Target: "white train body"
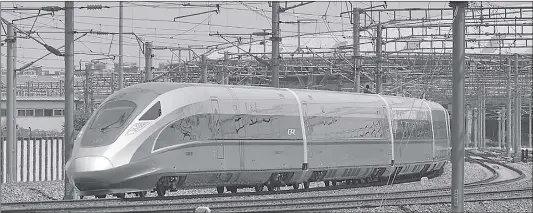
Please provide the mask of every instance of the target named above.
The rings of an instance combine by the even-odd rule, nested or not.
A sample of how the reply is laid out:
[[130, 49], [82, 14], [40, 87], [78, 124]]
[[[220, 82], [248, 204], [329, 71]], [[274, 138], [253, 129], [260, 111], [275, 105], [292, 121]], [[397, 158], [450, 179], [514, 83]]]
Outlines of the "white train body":
[[449, 114], [440, 104], [420, 99], [369, 94], [224, 85], [165, 83], [146, 83], [132, 86], [116, 92], [104, 101], [80, 132], [75, 142], [72, 156], [67, 165], [67, 173], [82, 195], [91, 195], [145, 191], [150, 191], [160, 184], [165, 189], [217, 186], [250, 186], [273, 183], [284, 185], [326, 180], [351, 180], [372, 177], [388, 177], [392, 174], [423, 174], [442, 169], [450, 154]]

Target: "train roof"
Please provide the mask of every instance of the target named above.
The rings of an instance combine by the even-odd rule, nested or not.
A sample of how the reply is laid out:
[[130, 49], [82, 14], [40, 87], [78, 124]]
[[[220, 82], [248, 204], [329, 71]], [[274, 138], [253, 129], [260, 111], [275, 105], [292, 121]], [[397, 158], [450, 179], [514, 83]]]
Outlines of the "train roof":
[[[136, 84], [126, 88], [126, 89], [130, 88], [135, 89], [133, 88], [149, 90], [161, 94], [177, 89], [188, 87], [221, 87], [244, 88], [251, 88], [249, 89], [257, 88], [273, 90], [285, 91], [287, 89], [283, 88], [261, 87], [256, 86], [236, 85], [224, 85], [216, 84], [194, 83], [185, 83], [163, 82], [150, 82], [146, 83]], [[294, 91], [310, 92], [333, 93], [337, 94], [344, 93], [353, 95], [355, 93], [339, 91], [317, 90], [294, 89], [290, 89]], [[384, 95], [380, 95], [385, 98], [398, 99], [403, 99], [422, 100], [422, 99], [407, 97], [396, 96]], [[374, 97], [378, 95], [376, 94], [359, 93], [358, 95], [365, 96], [370, 96]], [[439, 104], [428, 100], [424, 100], [434, 104]]]

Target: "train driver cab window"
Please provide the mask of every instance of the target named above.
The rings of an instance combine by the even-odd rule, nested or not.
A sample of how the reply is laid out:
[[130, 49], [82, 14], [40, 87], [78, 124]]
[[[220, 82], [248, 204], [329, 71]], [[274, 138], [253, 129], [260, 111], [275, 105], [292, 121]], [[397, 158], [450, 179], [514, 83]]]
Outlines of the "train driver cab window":
[[160, 102], [159, 101], [155, 104], [147, 111], [145, 113], [139, 120], [154, 120], [158, 118], [162, 114]]
[[91, 126], [91, 130], [92, 129], [100, 128], [102, 132], [110, 128], [117, 128], [122, 126], [130, 116], [135, 109], [136, 108], [136, 104], [130, 101], [122, 100], [118, 100], [116, 101], [108, 102], [98, 111], [96, 116]]

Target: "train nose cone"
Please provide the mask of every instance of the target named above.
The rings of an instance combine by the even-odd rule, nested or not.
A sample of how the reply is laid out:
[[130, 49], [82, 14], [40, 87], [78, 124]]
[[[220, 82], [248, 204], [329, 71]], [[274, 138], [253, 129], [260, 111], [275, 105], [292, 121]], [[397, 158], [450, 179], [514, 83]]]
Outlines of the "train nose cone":
[[109, 184], [106, 179], [105, 175], [101, 173], [114, 167], [112, 164], [107, 158], [100, 156], [86, 156], [84, 157], [79, 157], [72, 160], [67, 163], [67, 174], [69, 175], [71, 183], [73, 184], [81, 191], [100, 189], [105, 189]]
[[84, 157], [79, 157], [71, 161], [68, 166], [68, 170], [73, 173], [86, 172], [91, 172], [105, 170], [113, 168], [113, 166], [111, 162], [106, 157], [98, 156], [88, 156]]

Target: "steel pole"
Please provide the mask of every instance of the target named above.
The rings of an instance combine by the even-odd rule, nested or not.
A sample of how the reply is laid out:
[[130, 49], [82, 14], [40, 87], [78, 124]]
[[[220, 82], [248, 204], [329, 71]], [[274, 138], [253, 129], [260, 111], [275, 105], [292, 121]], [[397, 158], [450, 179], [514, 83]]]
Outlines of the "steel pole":
[[119, 58], [118, 81], [118, 90], [119, 90], [123, 89], [124, 85], [123, 80], [124, 80], [123, 71], [123, 3], [121, 0], [119, 3]]
[[201, 81], [201, 83], [207, 83], [207, 60], [205, 55], [203, 55], [201, 56], [202, 64]]
[[223, 68], [223, 83], [221, 84], [228, 84], [229, 82], [229, 75], [228, 68], [227, 68], [229, 56], [227, 51], [225, 51], [224, 54], [224, 62], [223, 62], [225, 66]]
[[501, 149], [502, 141], [502, 125], [503, 121], [502, 119], [503, 115], [502, 117], [503, 112], [501, 109], [498, 115], [498, 131], [497, 135], [498, 139], [498, 149]]
[[299, 19], [297, 22], [297, 39], [298, 37], [297, 42], [298, 44], [296, 52], [300, 53], [298, 52], [300, 52], [301, 44], [301, 30], [300, 25], [301, 23]]
[[7, 70], [7, 75], [6, 79], [7, 83], [6, 112], [6, 128], [7, 132], [6, 151], [6, 183], [14, 183], [16, 180], [16, 171], [14, 166], [15, 160], [16, 137], [14, 134], [15, 125], [14, 120], [14, 104], [15, 96], [14, 73], [14, 60], [13, 53], [14, 45], [16, 37], [15, 36], [13, 27], [11, 23], [7, 23], [7, 36], [6, 40], [7, 46], [6, 58]]
[[477, 108], [473, 110], [473, 144], [475, 149], [479, 148], [478, 147], [478, 144], [479, 128], [478, 129], [479, 123], [478, 114], [478, 110]]
[[[531, 102], [533, 102], [533, 96], [528, 96], [530, 97], [529, 102], [529, 119], [528, 123], [529, 123], [528, 127], [529, 137], [529, 148], [533, 148], [533, 134], [531, 133], [531, 129], [533, 129], [531, 125], [533, 119], [533, 115], [531, 115], [533, 111], [531, 107]], [[532, 89], [533, 91], [533, 88]]]
[[[63, 162], [66, 163], [70, 158], [74, 142], [74, 83], [74, 12], [74, 1], [66, 1], [65, 6], [65, 78], [64, 82], [65, 100], [64, 119], [65, 117], [64, 146]], [[64, 181], [64, 200], [70, 200], [74, 198], [74, 187], [70, 183], [69, 179], [64, 169], [63, 173]]]
[[85, 113], [90, 113], [90, 110], [92, 106], [90, 106], [89, 97], [89, 81], [90, 83], [89, 79], [91, 63], [89, 62], [90, 63], [86, 63], [85, 72], [85, 84], [84, 93], [84, 97]]
[[[16, 94], [17, 75], [16, 71], [17, 67], [16, 60], [17, 62], [17, 48], [18, 50], [17, 42], [17, 38], [16, 40], [15, 38], [13, 45], [13, 71], [14, 69], [13, 76], [13, 84], [11, 84], [15, 87], [13, 88], [14, 92], [13, 100], [13, 106], [12, 110], [13, 112], [13, 120], [14, 128], [12, 129], [15, 143], [13, 150], [13, 152], [15, 156], [13, 162], [15, 175], [17, 174], [18, 166], [17, 167], [18, 161], [18, 157], [17, 159], [16, 154], [18, 149], [17, 145], [18, 141], [17, 136], [17, 119], [18, 111], [16, 107], [17, 105], [17, 98], [16, 100], [17, 92]], [[14, 37], [16, 38], [17, 36], [17, 32], [14, 27]], [[14, 180], [16, 181], [16, 176], [14, 176], [15, 178]]]
[[[3, 128], [0, 124], [0, 159], [2, 162], [4, 158], [3, 152], [4, 144], [2, 129]], [[3, 23], [1, 18], [2, 16], [1, 14], [2, 2], [0, 2], [0, 41], [2, 41], [3, 30]], [[3, 162], [0, 166], [0, 185], [4, 183], [4, 171]], [[2, 67], [2, 48], [0, 48], [0, 68]], [[0, 188], [0, 212], [1, 210], [2, 190]], [[1, 101], [2, 94], [0, 90], [0, 99]], [[0, 79], [1, 79], [2, 73], [0, 69]], [[0, 123], [1, 125], [2, 124], [1, 119], [2, 121], [1, 115], [0, 118]], [[1, 91], [1, 87], [0, 85], [0, 89]]]
[[472, 142], [471, 138], [472, 132], [472, 121], [473, 115], [471, 107], [470, 108], [467, 104], [466, 109], [466, 128], [465, 145], [466, 143], [469, 148]]
[[514, 124], [513, 133], [514, 131], [513, 143], [514, 157], [517, 158], [519, 154], [519, 150], [517, 149], [519, 141], [518, 142], [519, 134], [519, 120], [520, 116], [519, 105], [519, 86], [518, 82], [519, 78], [518, 61], [518, 55], [514, 54], [515, 58], [514, 63], [514, 112], [515, 110], [514, 119]]
[[377, 63], [376, 68], [376, 91], [378, 94], [382, 93], [382, 25], [378, 23], [377, 28], [376, 48], [376, 51]]
[[[177, 73], [175, 75], [174, 82], [179, 82], [178, 77], [181, 73], [181, 68], [182, 62], [181, 64], [182, 51], [180, 48], [178, 51], [178, 66]], [[183, 82], [183, 74], [182, 77], [180, 78], [182, 78], [181, 82]]]
[[263, 29], [263, 51], [264, 49], [263, 54], [266, 55], [266, 31], [267, 30]]
[[511, 128], [512, 120], [512, 110], [511, 101], [512, 97], [511, 92], [511, 59], [507, 58], [508, 78], [507, 87], [508, 93], [507, 108], [506, 106], [507, 111], [506, 128], [507, 128], [506, 133], [507, 134], [506, 149], [507, 157], [511, 157], [511, 150], [512, 132]]
[[354, 92], [359, 93], [360, 91], [360, 67], [359, 65], [360, 57], [360, 10], [359, 8], [353, 8], [352, 17], [353, 15], [353, 49], [354, 57], [353, 55], [354, 73]]
[[482, 87], [482, 101], [481, 122], [481, 133], [482, 133], [481, 138], [482, 140], [481, 139], [482, 150], [485, 151], [486, 149], [486, 104], [485, 106], [486, 98], [486, 89], [484, 85]]
[[519, 77], [520, 73], [519, 66], [519, 59], [518, 54], [515, 54], [514, 66], [515, 74], [515, 95], [516, 101], [515, 105], [516, 109], [516, 113], [515, 118], [516, 116], [515, 139], [515, 148], [514, 146], [515, 154], [515, 158], [519, 159], [520, 155], [521, 143], [521, 100], [519, 84]]
[[517, 107], [516, 122], [517, 126], [516, 127], [516, 133], [517, 131], [516, 137], [515, 150], [517, 150], [516, 153], [516, 157], [519, 158], [520, 156], [520, 151], [522, 146], [521, 141], [522, 137], [521, 120], [521, 99], [519, 91], [516, 98], [517, 100], [517, 104], [516, 109]]
[[464, 212], [464, 142], [465, 132], [464, 121], [465, 117], [464, 112], [464, 100], [465, 78], [465, 9], [469, 3], [465, 2], [450, 2], [450, 6], [454, 8], [453, 35], [453, 101], [452, 106], [453, 110], [452, 117], [452, 133], [452, 179], [451, 202], [451, 212]]
[[505, 147], [506, 143], [505, 144], [506, 134], [506, 116], [506, 110], [505, 106], [502, 110], [503, 114], [502, 112], [501, 118], [502, 116], [501, 125], [501, 130], [502, 134], [501, 135], [501, 139], [502, 143], [500, 147], [502, 148], [500, 148], [502, 151]]
[[152, 72], [152, 42], [145, 42], [145, 82], [149, 82], [152, 81], [153, 77]]
[[279, 23], [280, 19], [280, 11], [279, 13], [280, 7], [279, 2], [273, 0], [272, 5], [272, 39], [271, 37], [272, 43], [272, 57], [271, 61], [272, 73], [272, 80], [271, 82], [273, 87], [278, 88], [279, 88], [279, 44], [281, 40], [280, 33]]

